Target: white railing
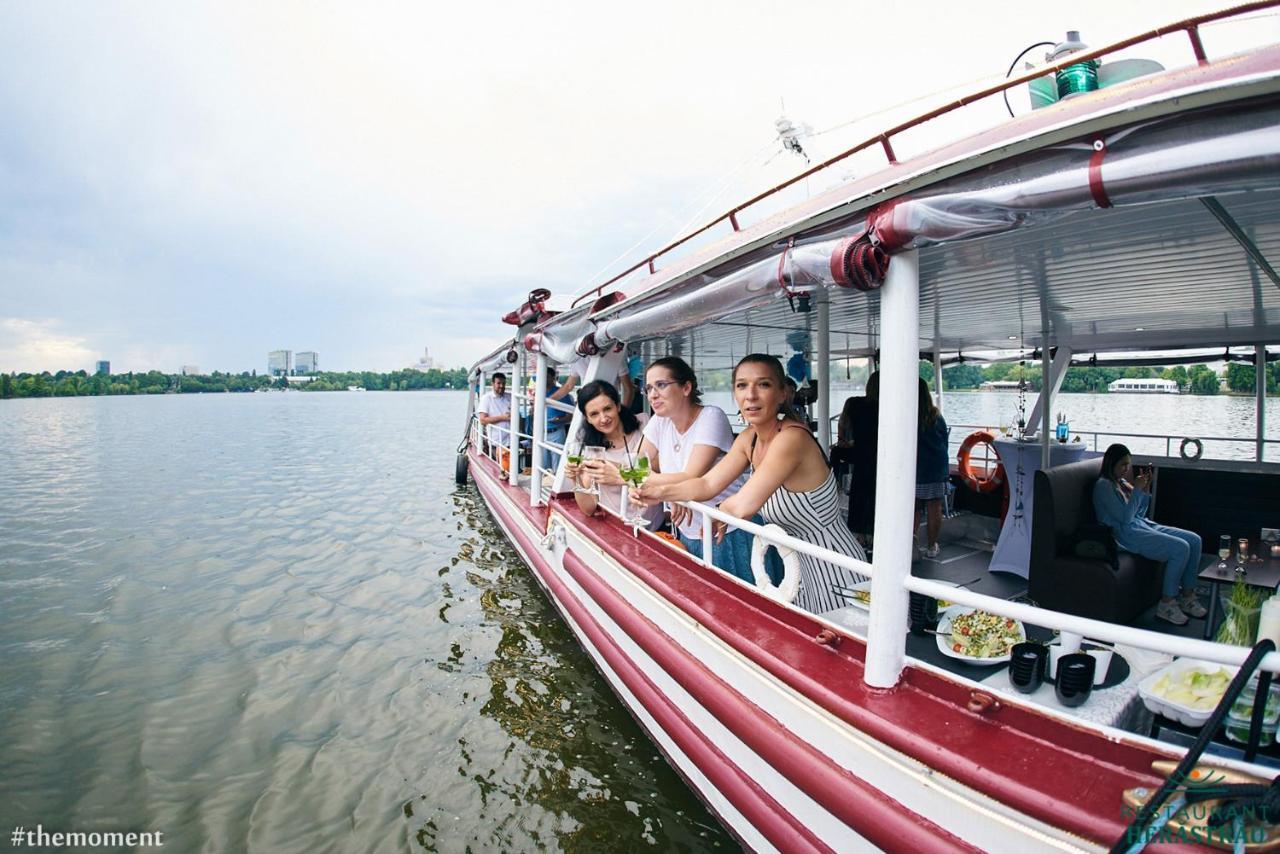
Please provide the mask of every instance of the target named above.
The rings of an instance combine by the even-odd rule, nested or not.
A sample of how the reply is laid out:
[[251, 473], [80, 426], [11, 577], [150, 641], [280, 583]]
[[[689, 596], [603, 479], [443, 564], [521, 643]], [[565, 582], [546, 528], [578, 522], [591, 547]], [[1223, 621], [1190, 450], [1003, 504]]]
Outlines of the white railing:
[[[1210, 450], [1208, 442], [1238, 443], [1251, 450], [1247, 457], [1213, 457], [1213, 459], [1245, 461], [1251, 461], [1255, 459], [1258, 442], [1257, 436], [1187, 436], [1164, 434], [1148, 434], [1115, 430], [1090, 431], [1074, 429], [1070, 431], [1072, 437], [1079, 436], [1092, 437], [1088, 441], [1091, 451], [1101, 451], [1099, 439], [1103, 436], [1113, 440], [1122, 439], [1148, 439], [1164, 442], [1164, 456], [1172, 458], [1179, 452], [1183, 438], [1193, 438], [1205, 443], [1205, 451]], [[989, 425], [954, 424], [952, 436], [959, 436], [958, 441], [954, 439], [949, 442], [949, 452], [952, 459], [963, 440], [972, 431], [985, 430], [997, 436], [1001, 435], [1002, 429]], [[1262, 439], [1262, 446], [1280, 446], [1280, 439]], [[1146, 446], [1135, 445], [1130, 449], [1140, 454], [1150, 453]]]
[[[1093, 640], [1133, 646], [1175, 656], [1184, 656], [1234, 666], [1240, 666], [1251, 652], [1249, 648], [1187, 638], [1080, 617], [970, 591], [933, 580], [908, 575], [902, 585], [909, 591], [971, 607], [1048, 629], [1078, 634]], [[691, 501], [682, 504], [704, 514], [704, 519], [713, 518], [733, 527], [744, 529], [775, 546], [780, 545], [867, 576], [872, 576], [872, 565], [856, 559], [789, 536], [775, 536], [760, 526], [727, 514], [715, 507]], [[1280, 673], [1280, 652], [1273, 652], [1263, 659], [1261, 666], [1274, 673]], [[704, 521], [704, 538], [708, 537], [709, 522]], [[868, 656], [875, 655], [875, 650], [869, 647]], [[874, 597], [870, 608], [878, 607]]]

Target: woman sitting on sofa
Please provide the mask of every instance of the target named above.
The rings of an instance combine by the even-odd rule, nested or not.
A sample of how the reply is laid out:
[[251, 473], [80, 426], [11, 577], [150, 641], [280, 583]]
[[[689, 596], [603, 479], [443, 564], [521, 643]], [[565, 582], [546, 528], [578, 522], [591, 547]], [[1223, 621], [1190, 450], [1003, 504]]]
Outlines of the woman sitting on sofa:
[[1189, 617], [1204, 618], [1207, 609], [1196, 600], [1195, 587], [1202, 547], [1201, 537], [1193, 532], [1154, 523], [1146, 517], [1150, 504], [1151, 473], [1148, 469], [1133, 473], [1130, 450], [1117, 442], [1106, 449], [1102, 464], [1102, 475], [1093, 487], [1093, 505], [1099, 522], [1109, 527], [1119, 548], [1164, 563], [1162, 597], [1156, 609], [1156, 617], [1176, 625], [1185, 625]]

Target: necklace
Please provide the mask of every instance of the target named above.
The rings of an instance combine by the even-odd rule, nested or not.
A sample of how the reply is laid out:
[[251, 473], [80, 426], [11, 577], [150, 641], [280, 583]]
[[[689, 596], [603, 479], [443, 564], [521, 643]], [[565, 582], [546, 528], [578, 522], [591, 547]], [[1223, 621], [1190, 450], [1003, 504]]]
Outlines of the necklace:
[[675, 433], [675, 437], [673, 441], [673, 450], [678, 453], [681, 452], [684, 436], [697, 420], [702, 408], [700, 405], [694, 411], [694, 415], [685, 431], [680, 431], [675, 425], [674, 419], [672, 422], [672, 426]]

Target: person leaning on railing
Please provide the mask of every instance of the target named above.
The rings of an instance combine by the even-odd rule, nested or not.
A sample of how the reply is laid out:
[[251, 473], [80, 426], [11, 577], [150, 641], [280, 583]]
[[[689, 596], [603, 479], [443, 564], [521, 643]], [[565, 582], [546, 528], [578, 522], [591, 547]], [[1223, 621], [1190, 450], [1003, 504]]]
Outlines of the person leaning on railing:
[[[620, 473], [620, 466], [633, 464], [639, 457], [644, 439], [641, 422], [637, 416], [622, 406], [620, 392], [607, 381], [594, 381], [581, 387], [576, 405], [586, 420], [579, 434], [566, 448], [572, 455], [581, 445], [605, 448], [603, 460], [583, 460], [580, 466], [566, 462], [565, 475], [586, 488], [598, 484], [600, 491], [599, 501], [618, 514], [626, 515], [626, 488]], [[586, 515], [593, 515], [598, 505], [597, 495], [575, 491], [574, 496], [579, 509]], [[658, 505], [647, 512], [651, 530], [656, 530], [663, 520], [663, 509]]]
[[[759, 511], [767, 523], [779, 525], [791, 536], [864, 561], [866, 556], [841, 519], [836, 483], [823, 452], [805, 424], [785, 403], [787, 394], [784, 371], [776, 356], [754, 354], [744, 357], [734, 369], [732, 386], [735, 398], [747, 426], [724, 457], [704, 475], [671, 483], [645, 483], [638, 496], [642, 500], [706, 501], [749, 470], [750, 476], [737, 493], [720, 503], [721, 511], [748, 520]], [[795, 603], [816, 614], [845, 606], [846, 602], [833, 589], [865, 581], [865, 577], [837, 565], [800, 554], [800, 584]], [[725, 525], [716, 522], [717, 537], [725, 537]]]
[[1204, 618], [1207, 609], [1196, 599], [1195, 587], [1202, 550], [1201, 537], [1193, 532], [1158, 524], [1145, 517], [1150, 505], [1151, 471], [1142, 469], [1133, 475], [1131, 455], [1127, 446], [1117, 443], [1107, 448], [1102, 461], [1102, 475], [1093, 486], [1093, 505], [1099, 522], [1111, 528], [1118, 548], [1165, 563], [1161, 601], [1157, 604], [1156, 617], [1176, 625], [1186, 625], [1189, 617]]

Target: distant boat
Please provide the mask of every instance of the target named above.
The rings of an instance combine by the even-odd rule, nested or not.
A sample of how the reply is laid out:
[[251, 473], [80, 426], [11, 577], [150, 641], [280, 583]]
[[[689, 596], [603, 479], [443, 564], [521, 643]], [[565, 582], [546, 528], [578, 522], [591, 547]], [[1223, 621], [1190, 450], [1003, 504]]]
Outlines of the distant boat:
[[1148, 378], [1150, 379], [1118, 379], [1109, 384], [1107, 392], [1114, 393], [1172, 394], [1180, 394], [1180, 387], [1176, 381], [1170, 380]]
[[367, 390], [363, 387], [354, 385], [350, 385], [347, 387], [347, 391], [352, 392], [363, 392]]
[[980, 389], [991, 391], [1006, 391], [1010, 390], [1015, 391], [1019, 390], [1021, 385], [1020, 381], [1002, 380], [996, 381], [986, 381], [981, 384]]

